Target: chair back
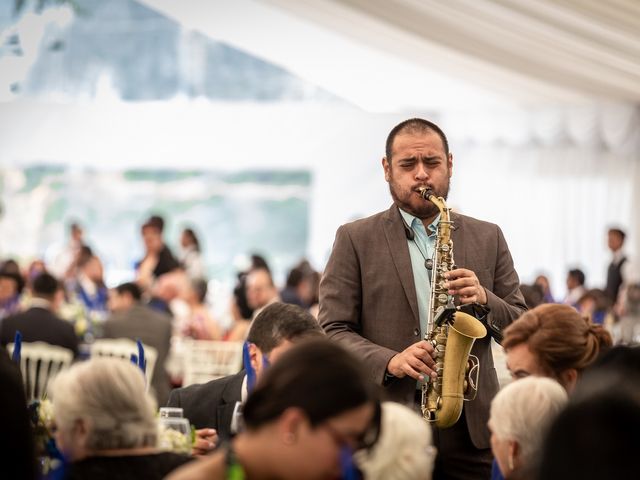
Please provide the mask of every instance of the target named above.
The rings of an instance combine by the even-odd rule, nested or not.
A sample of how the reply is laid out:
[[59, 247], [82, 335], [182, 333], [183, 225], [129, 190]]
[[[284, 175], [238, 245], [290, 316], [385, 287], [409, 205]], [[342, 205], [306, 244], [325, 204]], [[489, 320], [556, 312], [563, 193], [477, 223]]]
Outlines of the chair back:
[[[136, 342], [127, 338], [119, 338], [115, 339], [96, 339], [91, 346], [91, 356], [97, 356], [116, 357], [125, 359], [130, 362], [132, 354], [138, 355], [138, 347]], [[154, 369], [157, 359], [157, 349], [143, 343], [147, 365], [145, 374], [147, 382], [147, 387], [152, 383]]]
[[242, 367], [242, 348], [243, 342], [221, 341], [195, 340], [185, 340], [184, 349], [184, 374], [182, 386], [186, 386], [197, 383], [205, 383], [211, 380], [234, 374], [240, 371]]
[[[50, 382], [60, 371], [69, 367], [73, 360], [73, 352], [65, 348], [43, 342], [22, 342], [21, 346], [20, 365], [26, 396], [28, 401], [44, 398], [47, 393], [47, 389]], [[14, 343], [9, 343], [7, 347], [9, 354], [13, 355]]]

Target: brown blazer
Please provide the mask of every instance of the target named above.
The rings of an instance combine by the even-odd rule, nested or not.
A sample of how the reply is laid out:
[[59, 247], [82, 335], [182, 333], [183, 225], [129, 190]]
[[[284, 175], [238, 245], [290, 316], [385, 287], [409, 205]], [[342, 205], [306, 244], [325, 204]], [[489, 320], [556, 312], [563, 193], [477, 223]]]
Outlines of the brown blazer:
[[[394, 204], [390, 209], [367, 218], [343, 225], [337, 231], [333, 249], [320, 284], [320, 299], [319, 320], [328, 336], [346, 344], [364, 359], [374, 380], [382, 385], [388, 362], [394, 355], [420, 339], [418, 305], [406, 235], [399, 210]], [[511, 256], [500, 228], [496, 225], [452, 212], [451, 217], [456, 228], [452, 235], [454, 257], [457, 267], [473, 270], [487, 293], [488, 305], [491, 310], [488, 320], [497, 329], [505, 328], [526, 309]], [[490, 335], [475, 342], [472, 352], [480, 361], [479, 387], [476, 399], [465, 403], [464, 409], [471, 439], [477, 448], [490, 448], [490, 436], [487, 426], [490, 402], [499, 388], [490, 347]], [[413, 404], [416, 384], [414, 379], [407, 377], [391, 381], [385, 388], [390, 399], [409, 405]]]

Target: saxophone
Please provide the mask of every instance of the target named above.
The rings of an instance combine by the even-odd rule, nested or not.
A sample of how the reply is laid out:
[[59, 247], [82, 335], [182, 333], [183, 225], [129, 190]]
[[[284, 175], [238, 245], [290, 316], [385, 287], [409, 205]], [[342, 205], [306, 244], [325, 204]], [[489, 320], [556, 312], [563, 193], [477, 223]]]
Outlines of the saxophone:
[[[427, 380], [422, 386], [422, 397], [421, 408], [424, 419], [440, 428], [446, 428], [456, 424], [462, 412], [463, 401], [475, 399], [479, 370], [479, 359], [469, 353], [475, 340], [486, 336], [486, 328], [474, 315], [486, 314], [487, 310], [478, 304], [462, 307], [456, 307], [453, 302], [453, 296], [448, 294], [445, 284], [444, 274], [455, 268], [451, 235], [453, 223], [450, 219], [450, 210], [442, 197], [437, 197], [432, 190], [422, 187], [418, 192], [424, 199], [435, 204], [441, 212], [437, 230], [434, 259], [431, 265], [431, 297], [425, 339], [433, 345], [436, 353], [436, 368], [437, 378]], [[471, 313], [465, 313], [461, 309], [465, 309]]]

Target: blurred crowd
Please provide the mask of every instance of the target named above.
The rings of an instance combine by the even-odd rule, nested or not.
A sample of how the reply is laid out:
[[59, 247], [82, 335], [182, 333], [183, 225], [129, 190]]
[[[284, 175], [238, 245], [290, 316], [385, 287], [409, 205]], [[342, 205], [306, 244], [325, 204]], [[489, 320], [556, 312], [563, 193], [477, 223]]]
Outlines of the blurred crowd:
[[[95, 249], [86, 243], [84, 230], [79, 223], [69, 224], [68, 241], [64, 249], [48, 263], [39, 258], [26, 265], [20, 265], [14, 259], [4, 259], [0, 264], [0, 337], [3, 345], [12, 342], [16, 330], [20, 330], [24, 341], [43, 341], [72, 349], [77, 356], [86, 356], [94, 339], [123, 337], [140, 340], [159, 351], [158, 368], [154, 379], [155, 393], [162, 404], [166, 401], [170, 387], [180, 383], [180, 376], [166, 374], [165, 365], [169, 359], [171, 345], [178, 339], [244, 341], [251, 321], [267, 305], [279, 301], [300, 306], [317, 316], [319, 275], [305, 259], [290, 268], [284, 285], [278, 288], [266, 258], [252, 253], [249, 264], [238, 272], [230, 303], [222, 309], [230, 313], [223, 319], [215, 317], [213, 306], [219, 300], [212, 297], [209, 290], [210, 281], [198, 238], [193, 228], [184, 228], [181, 233], [179, 254], [175, 254], [164, 239], [165, 223], [163, 216], [152, 215], [142, 223], [139, 234], [145, 253], [135, 264], [135, 275], [127, 282], [108, 288], [105, 283], [103, 263]], [[34, 322], [33, 317], [42, 317], [40, 322]], [[27, 315], [29, 327], [23, 326]], [[71, 329], [75, 334], [74, 339], [69, 333]]]

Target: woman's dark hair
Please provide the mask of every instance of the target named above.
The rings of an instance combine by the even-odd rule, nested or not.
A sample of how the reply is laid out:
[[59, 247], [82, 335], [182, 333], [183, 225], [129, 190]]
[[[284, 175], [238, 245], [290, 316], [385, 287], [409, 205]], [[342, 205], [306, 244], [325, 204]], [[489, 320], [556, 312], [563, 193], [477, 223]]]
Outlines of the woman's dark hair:
[[198, 252], [201, 250], [199, 241], [193, 229], [189, 228], [185, 228], [182, 233], [187, 236], [190, 240], [194, 247]]
[[573, 404], [560, 414], [552, 426], [544, 443], [540, 468], [538, 474], [539, 479], [549, 480], [574, 478], [583, 480], [635, 478], [637, 474], [637, 462], [640, 455], [640, 444], [637, 437], [640, 426], [640, 404], [630, 396], [610, 391]]
[[283, 354], [274, 365], [269, 368], [249, 397], [243, 410], [244, 422], [248, 430], [255, 429], [277, 418], [288, 408], [297, 407], [304, 411], [313, 427], [330, 418], [368, 403], [377, 403], [378, 397], [376, 387], [369, 379], [361, 361], [336, 343], [323, 339], [302, 342]]

